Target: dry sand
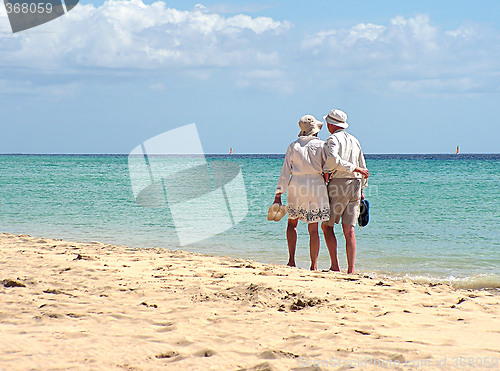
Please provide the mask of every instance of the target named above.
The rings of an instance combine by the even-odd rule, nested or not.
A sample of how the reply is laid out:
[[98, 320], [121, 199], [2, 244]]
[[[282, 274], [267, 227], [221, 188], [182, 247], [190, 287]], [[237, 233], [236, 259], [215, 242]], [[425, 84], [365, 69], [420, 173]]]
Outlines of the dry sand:
[[147, 370], [236, 370], [345, 369], [372, 369], [373, 363], [392, 369], [447, 369], [492, 364], [500, 358], [499, 294], [487, 291], [457, 290], [445, 285], [418, 284], [408, 281], [382, 280], [355, 274], [315, 272], [275, 265], [161, 249], [137, 249], [94, 242], [82, 243], [0, 233], [0, 370], [106, 369]]

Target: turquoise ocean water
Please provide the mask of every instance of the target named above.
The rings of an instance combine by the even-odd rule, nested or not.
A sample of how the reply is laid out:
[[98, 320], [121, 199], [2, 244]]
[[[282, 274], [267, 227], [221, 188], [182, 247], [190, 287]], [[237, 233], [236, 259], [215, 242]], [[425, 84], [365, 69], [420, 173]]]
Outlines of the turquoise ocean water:
[[[114, 155], [0, 155], [0, 232], [83, 241], [99, 241], [136, 247], [162, 247], [202, 253], [252, 259], [260, 262], [286, 264], [287, 252], [285, 235], [286, 221], [270, 222], [266, 220], [267, 210], [274, 198], [274, 192], [283, 160], [283, 155], [219, 155], [207, 156], [208, 161], [222, 160], [235, 162], [241, 166], [248, 198], [249, 212], [244, 220], [228, 231], [192, 245], [179, 246], [169, 209], [145, 208], [137, 205], [132, 192], [126, 156]], [[376, 275], [403, 276], [416, 280], [445, 281], [464, 288], [500, 288], [500, 155], [367, 155], [367, 161], [371, 176], [365, 195], [370, 202], [370, 224], [357, 233], [358, 247], [356, 267], [358, 271]], [[309, 265], [307, 228], [299, 222], [297, 264], [306, 269]], [[339, 257], [341, 269], [347, 269], [341, 229], [338, 225], [336, 231], [339, 238]], [[329, 260], [326, 246], [322, 240], [319, 269], [327, 269]]]

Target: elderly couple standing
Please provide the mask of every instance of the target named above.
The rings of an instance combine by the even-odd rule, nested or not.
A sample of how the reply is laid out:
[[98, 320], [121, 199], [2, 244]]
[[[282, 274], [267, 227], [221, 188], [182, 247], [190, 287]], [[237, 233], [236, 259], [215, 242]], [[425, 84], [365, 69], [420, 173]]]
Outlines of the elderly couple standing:
[[316, 270], [320, 244], [318, 229], [318, 223], [322, 222], [322, 228], [331, 260], [330, 271], [340, 271], [337, 256], [337, 243], [333, 226], [341, 220], [346, 243], [346, 250], [348, 266], [348, 273], [353, 273], [355, 268], [356, 240], [354, 228], [359, 215], [359, 207], [362, 196], [362, 189], [366, 187], [369, 175], [362, 150], [358, 140], [344, 130], [348, 127], [346, 112], [334, 108], [324, 117], [330, 134], [326, 143], [316, 136], [323, 126], [323, 122], [318, 121], [311, 115], [303, 116], [299, 122], [300, 131], [298, 139], [289, 145], [281, 172], [276, 191], [275, 203], [281, 204], [281, 195], [288, 190], [288, 224], [286, 233], [289, 253], [288, 266], [295, 266], [295, 256], [298, 220], [308, 223], [308, 230], [310, 237], [311, 270]]

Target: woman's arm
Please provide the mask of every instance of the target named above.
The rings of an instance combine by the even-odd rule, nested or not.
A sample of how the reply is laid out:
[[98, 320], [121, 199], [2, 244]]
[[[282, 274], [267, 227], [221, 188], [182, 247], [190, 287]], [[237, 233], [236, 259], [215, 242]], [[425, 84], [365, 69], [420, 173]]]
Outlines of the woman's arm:
[[282, 205], [281, 196], [283, 194], [279, 193], [277, 195], [276, 193], [275, 199], [273, 203], [276, 204]]
[[276, 196], [280, 195], [280, 199], [281, 198], [281, 194], [285, 193], [289, 183], [292, 167], [292, 161], [291, 156], [292, 154], [291, 145], [290, 145], [287, 150], [285, 157], [284, 163], [281, 171], [280, 176], [276, 190]]

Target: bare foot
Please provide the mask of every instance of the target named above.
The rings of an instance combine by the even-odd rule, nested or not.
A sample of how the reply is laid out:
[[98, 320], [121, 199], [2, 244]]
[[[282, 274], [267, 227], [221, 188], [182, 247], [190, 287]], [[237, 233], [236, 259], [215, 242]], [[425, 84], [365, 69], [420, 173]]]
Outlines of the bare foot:
[[294, 261], [289, 261], [287, 264], [287, 266], [292, 267], [296, 267], [296, 265]]
[[311, 266], [310, 269], [312, 271], [316, 271], [317, 270], [317, 266]]
[[330, 267], [329, 270], [332, 271], [336, 272], [340, 272], [340, 268], [338, 267]]

